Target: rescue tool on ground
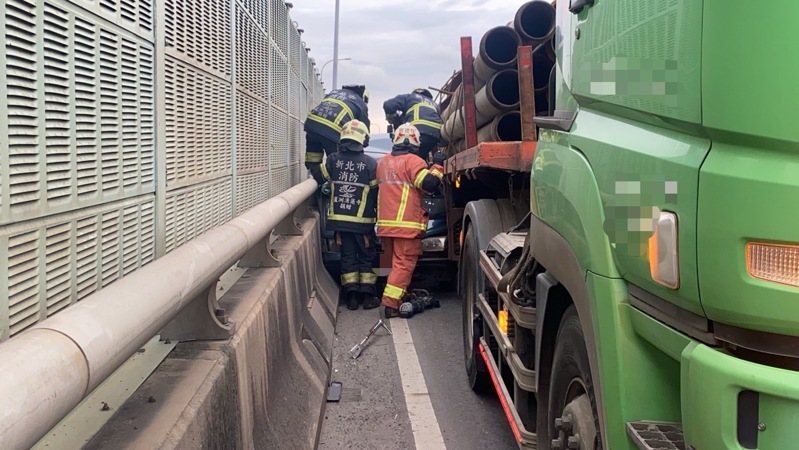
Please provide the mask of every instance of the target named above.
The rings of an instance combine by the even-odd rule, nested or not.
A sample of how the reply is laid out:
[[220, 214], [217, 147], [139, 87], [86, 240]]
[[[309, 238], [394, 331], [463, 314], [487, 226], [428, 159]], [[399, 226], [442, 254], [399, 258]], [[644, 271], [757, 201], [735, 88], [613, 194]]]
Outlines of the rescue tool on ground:
[[424, 312], [427, 309], [440, 307], [440, 302], [428, 290], [422, 289], [412, 289], [407, 293], [399, 310], [399, 316], [403, 318], [410, 318], [417, 314]]
[[391, 330], [387, 327], [382, 318], [381, 317], [369, 331], [366, 337], [357, 344], [350, 349], [350, 354], [353, 359], [357, 359], [361, 354], [364, 349], [367, 342], [374, 334], [381, 327], [385, 329], [390, 335], [392, 334]]

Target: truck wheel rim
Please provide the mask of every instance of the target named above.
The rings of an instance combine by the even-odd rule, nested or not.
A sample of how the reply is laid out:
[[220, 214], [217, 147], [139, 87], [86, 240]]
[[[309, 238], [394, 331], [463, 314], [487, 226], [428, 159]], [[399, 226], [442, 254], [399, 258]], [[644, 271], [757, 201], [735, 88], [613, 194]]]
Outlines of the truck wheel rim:
[[597, 433], [591, 402], [584, 384], [581, 379], [574, 379], [570, 384], [566, 398], [567, 403], [563, 409], [562, 416], [555, 420], [556, 436], [552, 443], [553, 450], [557, 449], [584, 450], [594, 450]]

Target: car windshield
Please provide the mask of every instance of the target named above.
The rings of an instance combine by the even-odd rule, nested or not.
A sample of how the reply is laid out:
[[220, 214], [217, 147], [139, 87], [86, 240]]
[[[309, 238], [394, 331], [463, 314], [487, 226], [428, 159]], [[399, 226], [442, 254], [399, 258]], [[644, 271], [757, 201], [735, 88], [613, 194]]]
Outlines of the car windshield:
[[369, 146], [365, 148], [365, 153], [370, 156], [376, 159], [379, 159], [383, 156], [391, 152], [392, 143], [390, 137], [387, 133], [370, 135]]

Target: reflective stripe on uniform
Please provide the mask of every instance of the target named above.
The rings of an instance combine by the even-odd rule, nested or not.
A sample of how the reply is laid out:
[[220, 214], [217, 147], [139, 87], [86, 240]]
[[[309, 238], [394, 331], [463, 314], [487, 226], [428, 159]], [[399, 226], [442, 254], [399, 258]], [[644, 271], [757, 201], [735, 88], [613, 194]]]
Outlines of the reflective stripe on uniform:
[[325, 180], [329, 180], [331, 179], [329, 173], [325, 164], [320, 164], [321, 174], [322, 172], [323, 177]]
[[359, 273], [357, 272], [349, 272], [351, 273], [346, 273], [341, 275], [341, 282], [343, 285], [357, 283], [359, 282]]
[[357, 212], [357, 217], [363, 217], [365, 210], [367, 202], [367, 198], [370, 190], [370, 186], [365, 186], [362, 191], [361, 202], [359, 206], [359, 208]]
[[409, 111], [413, 113], [413, 120], [418, 120], [419, 118], [420, 108], [424, 107], [429, 109], [433, 109], [434, 111], [438, 112], [436, 108], [433, 106], [429, 104], [422, 102], [418, 103], [417, 103], [410, 108]]
[[[347, 115], [348, 115], [348, 111], [344, 109], [342, 109], [333, 121], [337, 124], [341, 124], [342, 119]], [[350, 112], [350, 118], [352, 117]], [[342, 128], [343, 130], [343, 125]]]
[[359, 223], [372, 224], [376, 222], [376, 218], [369, 218], [359, 217], [337, 214], [329, 212], [328, 216], [328, 220], [332, 220], [346, 222]]
[[395, 221], [402, 221], [407, 206], [407, 202], [410, 190], [409, 185], [403, 185], [403, 189], [401, 199], [396, 218]]
[[339, 125], [323, 117], [319, 116], [314, 113], [308, 115], [307, 119], [315, 121], [335, 130], [340, 133], [342, 127]]
[[424, 103], [417, 103], [408, 111], [413, 113], [413, 117], [410, 123], [414, 125], [425, 125], [437, 129], [442, 129], [442, 124], [424, 119], [420, 119], [420, 108], [424, 107], [435, 110], [437, 112], [436, 108], [428, 104]]
[[375, 273], [371, 272], [369, 273], [360, 273], [360, 283], [363, 284], [375, 284], [377, 280], [377, 276]]
[[337, 125], [344, 114], [349, 115], [350, 119], [354, 119], [354, 115], [350, 107], [344, 102], [338, 99], [332, 98], [328, 98], [323, 100], [323, 101], [331, 102], [336, 104], [342, 108], [342, 110], [336, 118]]
[[426, 224], [415, 222], [405, 221], [381, 220], [377, 220], [377, 227], [391, 227], [402, 228], [415, 229], [425, 231], [426, 229]]
[[369, 186], [371, 186], [373, 187], [378, 185], [379, 184], [379, 180], [375, 179], [371, 181], [370, 180]]
[[424, 178], [431, 172], [427, 169], [423, 169], [421, 170], [420, 170], [415, 179], [413, 185], [417, 188], [421, 188]]
[[307, 118], [316, 122], [320, 123], [333, 129], [340, 133], [342, 128], [341, 120], [345, 115], [349, 115], [350, 119], [355, 117], [350, 107], [344, 102], [340, 100], [332, 98], [326, 98], [321, 102], [326, 102], [333, 103], [341, 107], [342, 109], [333, 121], [318, 115], [312, 111]]
[[397, 300], [401, 300], [404, 294], [404, 289], [387, 283], [383, 293], [383, 296], [391, 298]]
[[415, 126], [418, 125], [425, 125], [439, 130], [442, 128], [442, 124], [422, 119], [419, 119], [409, 122]]
[[306, 152], [305, 155], [305, 160], [306, 162], [315, 163], [321, 163], [323, 159], [323, 153], [313, 152]]

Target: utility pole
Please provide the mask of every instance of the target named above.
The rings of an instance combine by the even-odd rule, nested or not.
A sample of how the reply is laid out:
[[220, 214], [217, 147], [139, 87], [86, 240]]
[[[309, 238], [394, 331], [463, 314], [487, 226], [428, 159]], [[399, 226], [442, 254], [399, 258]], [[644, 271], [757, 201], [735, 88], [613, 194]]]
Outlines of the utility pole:
[[339, 24], [339, 5], [340, 1], [336, 0], [335, 7], [335, 14], [334, 37], [334, 44], [333, 65], [333, 69], [332, 90], [338, 89], [337, 88], [338, 62], [338, 46]]

